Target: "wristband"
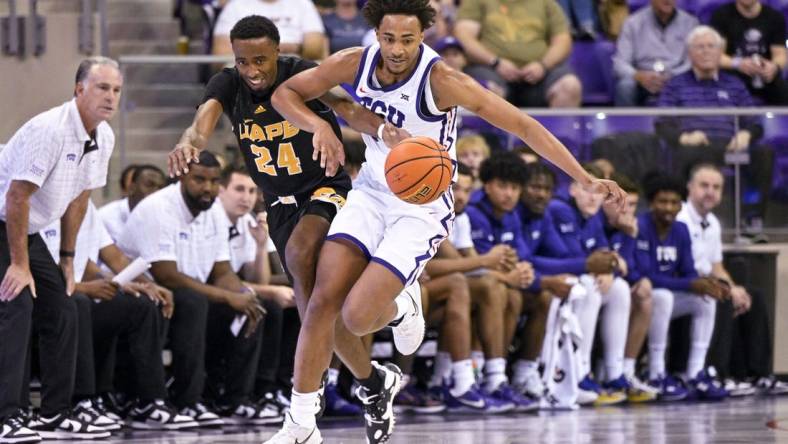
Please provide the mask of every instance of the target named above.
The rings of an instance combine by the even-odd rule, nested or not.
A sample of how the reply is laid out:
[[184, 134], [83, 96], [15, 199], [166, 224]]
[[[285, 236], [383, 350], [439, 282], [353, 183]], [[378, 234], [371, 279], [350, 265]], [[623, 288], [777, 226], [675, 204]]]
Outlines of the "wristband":
[[377, 132], [377, 137], [381, 142], [383, 139], [383, 132], [385, 125], [385, 121], [378, 127]]
[[74, 258], [75, 256], [75, 252], [73, 251], [63, 250], [61, 249], [59, 253], [59, 256], [62, 257], [67, 257]]

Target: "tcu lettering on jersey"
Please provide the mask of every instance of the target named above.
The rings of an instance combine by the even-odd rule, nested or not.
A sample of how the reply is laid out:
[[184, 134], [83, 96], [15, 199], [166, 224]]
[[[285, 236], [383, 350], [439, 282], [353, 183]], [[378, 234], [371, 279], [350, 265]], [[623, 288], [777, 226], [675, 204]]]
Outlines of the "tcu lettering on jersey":
[[676, 247], [672, 246], [658, 246], [656, 251], [657, 255], [657, 260], [660, 262], [675, 262], [678, 256]]
[[393, 106], [387, 104], [380, 100], [375, 100], [371, 97], [361, 97], [360, 101], [362, 105], [369, 109], [374, 113], [383, 116], [388, 121], [398, 128], [402, 128], [405, 120], [405, 114], [397, 109]]

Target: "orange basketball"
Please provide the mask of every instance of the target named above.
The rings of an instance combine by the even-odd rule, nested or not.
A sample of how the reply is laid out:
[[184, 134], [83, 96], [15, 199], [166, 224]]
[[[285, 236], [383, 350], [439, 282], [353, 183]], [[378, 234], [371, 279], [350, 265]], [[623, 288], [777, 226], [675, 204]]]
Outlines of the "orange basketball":
[[414, 204], [424, 204], [434, 201], [449, 187], [452, 175], [452, 164], [447, 150], [434, 140], [428, 137], [412, 137], [402, 141], [389, 152], [385, 164], [385, 171], [386, 179], [389, 189], [401, 199], [406, 202]]

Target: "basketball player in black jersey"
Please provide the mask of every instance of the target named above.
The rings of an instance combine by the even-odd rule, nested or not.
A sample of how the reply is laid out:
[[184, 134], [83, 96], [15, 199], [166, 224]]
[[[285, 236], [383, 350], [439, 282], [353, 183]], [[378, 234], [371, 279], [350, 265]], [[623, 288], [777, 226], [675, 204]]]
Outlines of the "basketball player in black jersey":
[[[313, 134], [296, 128], [274, 110], [269, 101], [274, 90], [291, 76], [317, 65], [294, 56], [279, 56], [279, 32], [269, 19], [259, 16], [249, 16], [239, 21], [232, 30], [230, 36], [235, 58], [235, 67], [222, 70], [211, 78], [191, 126], [187, 128], [168, 159], [169, 174], [176, 177], [188, 171], [188, 163], [198, 162], [198, 156], [213, 132], [222, 113], [228, 116], [248, 170], [255, 183], [264, 194], [270, 235], [292, 282], [299, 313], [302, 317], [314, 285], [317, 259], [331, 221], [343, 204], [351, 185], [350, 178], [340, 166], [344, 160], [342, 153], [330, 158], [313, 151]], [[384, 123], [383, 119], [357, 104], [340, 89], [328, 93], [308, 103], [309, 108], [330, 124], [337, 137], [341, 138], [340, 129], [332, 109], [359, 132], [375, 135]], [[372, 373], [368, 352], [356, 341], [340, 339], [351, 335], [340, 322], [336, 327], [336, 352], [354, 375], [363, 383]], [[409, 135], [387, 123], [382, 131], [384, 139], [391, 147]], [[333, 166], [330, 171], [326, 171], [326, 163]]]

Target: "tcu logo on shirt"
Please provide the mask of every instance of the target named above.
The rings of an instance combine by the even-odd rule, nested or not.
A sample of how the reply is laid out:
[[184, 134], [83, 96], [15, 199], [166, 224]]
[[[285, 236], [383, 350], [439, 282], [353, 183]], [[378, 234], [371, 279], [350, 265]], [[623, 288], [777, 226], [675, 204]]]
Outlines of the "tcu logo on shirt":
[[574, 231], [574, 225], [571, 223], [562, 224], [564, 223], [560, 224], [559, 225], [559, 230], [562, 234], [569, 233]]
[[47, 238], [51, 238], [56, 236], [57, 234], [57, 230], [55, 229], [49, 229], [45, 231], [45, 237]]
[[405, 114], [390, 105], [386, 105], [383, 101], [374, 99], [370, 97], [362, 97], [360, 100], [361, 104], [369, 109], [374, 113], [384, 116], [388, 121], [398, 128], [402, 128], [405, 120]]
[[596, 239], [592, 238], [590, 238], [585, 241], [585, 245], [586, 249], [590, 250], [594, 248], [596, 244]]
[[188, 237], [188, 233], [184, 232], [180, 232], [179, 235], [179, 239], [184, 240], [188, 240], [189, 236]]
[[66, 155], [66, 160], [69, 161], [75, 161], [77, 156], [76, 155], [76, 154], [71, 153]]
[[514, 233], [512, 232], [504, 232], [503, 234], [502, 232], [501, 241], [504, 242], [509, 242], [513, 240], [514, 238]]
[[532, 231], [531, 235], [532, 237], [532, 239], [536, 240], [540, 238], [540, 231], [536, 230], [537, 231]]
[[675, 262], [677, 259], [677, 251], [676, 247], [670, 246], [657, 246], [657, 260], [661, 262]]

